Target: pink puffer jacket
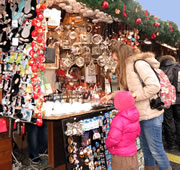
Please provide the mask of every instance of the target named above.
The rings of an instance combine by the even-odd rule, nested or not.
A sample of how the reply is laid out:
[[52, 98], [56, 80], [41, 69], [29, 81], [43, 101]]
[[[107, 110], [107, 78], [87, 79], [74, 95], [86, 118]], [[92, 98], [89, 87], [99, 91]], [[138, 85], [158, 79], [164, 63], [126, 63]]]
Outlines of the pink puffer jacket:
[[[118, 103], [116, 101], [114, 102], [115, 106], [115, 108], [119, 110], [120, 112], [113, 118], [109, 132], [107, 138], [105, 142], [107, 149], [111, 152], [109, 153], [117, 155], [122, 156], [132, 156], [136, 154], [137, 153], [136, 140], [136, 138], [141, 135], [140, 134], [139, 114], [138, 109], [134, 106], [135, 98], [134, 101], [126, 98], [128, 96], [123, 94], [123, 97], [121, 97], [122, 101], [119, 98]], [[119, 103], [121, 107], [122, 108], [116, 108]], [[113, 99], [116, 99], [116, 95], [115, 98]]]

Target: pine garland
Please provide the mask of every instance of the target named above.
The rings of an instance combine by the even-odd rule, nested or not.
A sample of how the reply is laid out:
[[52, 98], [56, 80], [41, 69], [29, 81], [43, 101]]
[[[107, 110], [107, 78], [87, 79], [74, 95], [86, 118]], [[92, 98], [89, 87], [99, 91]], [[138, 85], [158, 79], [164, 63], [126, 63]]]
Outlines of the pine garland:
[[[171, 21], [163, 21], [159, 18], [152, 15], [146, 10], [144, 10], [140, 4], [134, 0], [106, 0], [109, 3], [109, 4], [108, 8], [104, 9], [103, 9], [101, 5], [105, 0], [77, 0], [78, 1], [84, 3], [88, 7], [94, 9], [98, 9], [109, 14], [110, 15], [119, 19], [124, 22], [130, 27], [135, 28], [133, 27], [138, 28], [139, 31], [144, 34], [146, 38], [156, 40], [162, 43], [165, 43], [171, 45], [175, 47], [180, 47], [180, 32], [178, 28], [177, 24]], [[136, 21], [137, 17], [141, 19], [141, 23], [137, 24]], [[114, 11], [118, 9], [119, 10], [121, 10], [119, 14]], [[159, 23], [159, 26], [155, 25], [155, 23]], [[127, 17], [123, 14], [127, 14]]]

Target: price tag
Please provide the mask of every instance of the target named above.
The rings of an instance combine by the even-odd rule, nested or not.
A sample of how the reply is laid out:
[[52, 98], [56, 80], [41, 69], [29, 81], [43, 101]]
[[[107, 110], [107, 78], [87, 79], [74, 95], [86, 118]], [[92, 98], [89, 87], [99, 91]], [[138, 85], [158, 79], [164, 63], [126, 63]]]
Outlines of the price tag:
[[50, 9], [45, 9], [44, 12], [44, 16], [45, 18], [49, 18], [50, 16], [50, 11], [51, 13]]
[[12, 27], [14, 28], [18, 28], [18, 21], [16, 20], [12, 20]]
[[12, 38], [12, 45], [14, 46], [18, 46], [18, 38]]

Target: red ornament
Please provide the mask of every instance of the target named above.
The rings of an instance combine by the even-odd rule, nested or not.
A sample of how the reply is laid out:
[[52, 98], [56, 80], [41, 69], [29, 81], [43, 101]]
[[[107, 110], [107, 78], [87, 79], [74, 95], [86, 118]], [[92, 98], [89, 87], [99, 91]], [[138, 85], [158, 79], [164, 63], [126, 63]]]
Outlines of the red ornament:
[[47, 49], [46, 48], [45, 44], [40, 44], [40, 46], [42, 49], [43, 50]]
[[33, 73], [32, 79], [36, 79], [38, 76], [38, 74], [36, 72], [34, 75]]
[[36, 41], [32, 41], [31, 45], [33, 49], [35, 46], [36, 44], [37, 46], [37, 42]]
[[43, 55], [44, 54], [43, 50], [39, 49], [37, 51], [38, 55]]
[[37, 39], [37, 40], [40, 44], [43, 40], [41, 36], [38, 36]]
[[41, 27], [41, 23], [40, 20], [37, 20], [35, 27], [41, 28], [39, 27]]
[[137, 18], [136, 20], [136, 24], [140, 24], [141, 22], [141, 18]]
[[37, 127], [38, 126], [42, 126], [43, 124], [43, 120], [38, 118], [36, 122]]
[[41, 89], [40, 87], [41, 86], [37, 84], [36, 86], [33, 86], [33, 90], [37, 93], [39, 93]]
[[36, 13], [40, 13], [41, 12], [41, 8], [36, 8]]
[[104, 1], [101, 6], [103, 9], [107, 9], [109, 7], [109, 3], [106, 1]]
[[156, 22], [154, 24], [155, 27], [159, 27], [160, 23]]
[[42, 71], [46, 70], [45, 69], [45, 65], [41, 63], [39, 63], [39, 69]]
[[155, 39], [156, 38], [156, 34], [154, 32], [151, 36], [152, 39]]
[[45, 57], [42, 55], [38, 56], [39, 63], [40, 61], [41, 63], [45, 62]]
[[32, 21], [32, 24], [35, 28], [37, 20], [35, 17]]
[[34, 64], [31, 69], [32, 69], [32, 72], [35, 73], [38, 71], [38, 68], [36, 64]]
[[44, 3], [41, 5], [41, 9], [46, 9], [47, 8], [46, 3]]
[[36, 59], [38, 55], [35, 53], [33, 53], [32, 58], [33, 59], [35, 60]]
[[44, 32], [42, 28], [39, 28], [38, 30], [38, 34], [41, 36], [45, 35], [44, 34]]
[[38, 34], [37, 30], [33, 30], [32, 33], [32, 37], [36, 37]]
[[44, 17], [42, 13], [38, 13], [37, 16], [37, 18], [41, 21], [42, 21]]
[[170, 28], [170, 31], [173, 32], [173, 28]]
[[31, 55], [31, 56], [35, 53], [32, 49], [29, 51], [29, 55]]
[[39, 95], [36, 93], [34, 93], [33, 96], [34, 99], [38, 99]]

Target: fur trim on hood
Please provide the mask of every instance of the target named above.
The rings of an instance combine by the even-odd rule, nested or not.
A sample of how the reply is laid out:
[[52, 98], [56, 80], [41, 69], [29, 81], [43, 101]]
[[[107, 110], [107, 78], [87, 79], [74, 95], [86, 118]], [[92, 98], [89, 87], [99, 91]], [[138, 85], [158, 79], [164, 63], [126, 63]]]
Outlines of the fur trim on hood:
[[145, 60], [150, 64], [152, 64], [150, 65], [154, 68], [159, 68], [160, 64], [156, 59], [154, 53], [150, 52], [142, 52], [140, 53], [139, 53], [129, 57], [130, 58], [127, 58], [126, 62], [130, 63], [129, 62], [135, 63], [134, 62], [137, 60], [141, 60], [139, 59]]
[[161, 63], [166, 60], [172, 60], [172, 62], [176, 63], [176, 61], [175, 57], [174, 57], [170, 55], [165, 55], [161, 57], [160, 56], [159, 62]]

